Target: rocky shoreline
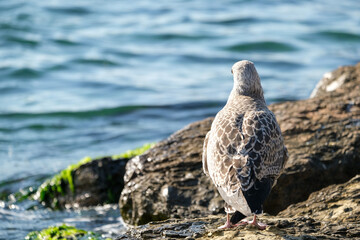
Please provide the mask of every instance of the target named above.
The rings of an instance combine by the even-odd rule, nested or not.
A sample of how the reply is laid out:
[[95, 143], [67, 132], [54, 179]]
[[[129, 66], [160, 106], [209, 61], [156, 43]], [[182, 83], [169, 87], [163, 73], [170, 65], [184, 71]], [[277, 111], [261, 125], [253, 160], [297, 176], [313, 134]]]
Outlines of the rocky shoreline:
[[223, 202], [209, 178], [203, 175], [201, 157], [203, 140], [212, 123], [213, 118], [209, 118], [190, 124], [154, 146], [144, 153], [135, 157], [116, 160], [109, 158], [96, 159], [70, 171], [77, 191], [70, 190], [71, 182], [63, 183], [67, 190], [59, 191], [52, 189], [48, 196], [52, 202], [43, 200], [44, 204], [51, 207], [55, 198], [57, 206], [72, 208], [102, 204], [120, 196], [119, 205], [122, 217], [130, 229], [116, 239], [174, 239], [178, 238], [197, 239], [333, 239], [360, 238], [360, 136], [360, 62], [355, 66], [345, 66], [324, 75], [309, 99], [305, 100], [273, 104], [268, 107], [275, 113], [281, 127], [286, 145], [289, 151], [289, 160], [270, 196], [265, 203], [265, 213], [261, 218], [269, 227], [262, 232], [246, 225], [223, 231], [216, 228], [224, 222]]
[[306, 201], [289, 206], [287, 209], [281, 212], [276, 216], [272, 216], [268, 214], [264, 214], [261, 218], [268, 226], [266, 230], [262, 231], [252, 226], [240, 226], [232, 229], [222, 230], [216, 228], [224, 223], [224, 216], [218, 215], [216, 216], [212, 215], [200, 218], [179, 220], [174, 219], [150, 223], [130, 229], [127, 233], [116, 239], [157, 239], [161, 238], [172, 239], [176, 238], [197, 239], [305, 239], [335, 239], [356, 238], [360, 237], [360, 175], [357, 175], [349, 181], [343, 184], [329, 186], [319, 191], [312, 193]]
[[[345, 67], [348, 71], [340, 70], [334, 71], [333, 76], [340, 75], [339, 77], [347, 79], [344, 74], [348, 74], [350, 79], [333, 91], [324, 93], [320, 91], [311, 99], [299, 101], [274, 104], [269, 107], [276, 115], [284, 136], [285, 143], [289, 151], [289, 159], [284, 171], [278, 181], [265, 205], [265, 211], [271, 214], [276, 214], [291, 204], [306, 200], [311, 193], [331, 184], [342, 183], [355, 176], [360, 168], [359, 158], [360, 154], [360, 75], [353, 79], [351, 75], [353, 68]], [[222, 209], [222, 201], [210, 180], [202, 174], [201, 156], [203, 140], [211, 125], [212, 118], [190, 124], [161, 142], [144, 154], [131, 159], [126, 166], [125, 186], [120, 199], [120, 205], [122, 216], [127, 223], [136, 225], [163, 218], [174, 218], [202, 216], [219, 213]], [[333, 77], [335, 82], [338, 77]]]
[[[360, 63], [355, 66], [341, 67], [331, 73], [326, 74], [312, 94], [312, 98], [306, 100], [274, 104], [269, 107], [276, 115], [284, 136], [285, 143], [288, 148], [290, 157], [283, 173], [279, 179], [264, 207], [267, 214], [262, 218], [270, 227], [265, 231], [259, 232], [258, 230], [241, 227], [224, 231], [216, 229], [224, 222], [223, 210], [223, 202], [209, 179], [201, 172], [201, 155], [203, 139], [211, 124], [212, 117], [189, 125], [158, 144], [147, 152], [130, 160], [126, 167], [124, 186], [119, 203], [123, 220], [131, 225], [142, 225], [131, 229], [118, 239], [131, 238], [175, 238], [258, 239], [338, 239], [360, 237], [359, 215], [360, 211], [359, 203], [360, 191], [359, 175], [360, 163]], [[146, 223], [159, 220], [166, 220], [158, 222]]]

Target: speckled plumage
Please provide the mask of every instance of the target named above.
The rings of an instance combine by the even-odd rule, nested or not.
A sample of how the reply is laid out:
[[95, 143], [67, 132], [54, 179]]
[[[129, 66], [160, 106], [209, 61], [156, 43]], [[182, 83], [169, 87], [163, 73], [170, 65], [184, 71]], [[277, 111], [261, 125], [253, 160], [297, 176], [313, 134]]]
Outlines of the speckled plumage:
[[287, 148], [284, 146], [280, 128], [273, 113], [267, 107], [264, 98], [260, 80], [253, 63], [249, 61], [240, 61], [233, 65], [232, 70], [234, 77], [234, 85], [227, 102], [223, 109], [219, 111], [214, 120], [211, 129], [206, 136], [204, 143], [203, 154], [203, 169], [206, 174], [210, 176], [226, 203], [226, 212], [230, 213], [236, 210], [247, 216], [254, 214], [258, 214], [262, 212], [262, 205], [276, 181], [287, 159]]

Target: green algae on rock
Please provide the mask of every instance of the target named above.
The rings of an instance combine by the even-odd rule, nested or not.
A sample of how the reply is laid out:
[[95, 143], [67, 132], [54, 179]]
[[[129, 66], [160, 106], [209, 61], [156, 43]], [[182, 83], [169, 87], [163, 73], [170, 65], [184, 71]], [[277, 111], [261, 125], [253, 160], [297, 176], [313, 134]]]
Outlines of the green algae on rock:
[[75, 227], [64, 224], [60, 226], [52, 226], [46, 229], [44, 229], [40, 231], [34, 231], [29, 233], [25, 238], [25, 240], [44, 240], [42, 239], [53, 240], [63, 239], [72, 240], [112, 240], [109, 238], [104, 238], [99, 234], [97, 234], [93, 232], [87, 232], [87, 231], [75, 228]]
[[131, 158], [142, 154], [149, 149], [155, 145], [155, 143], [147, 143], [140, 147], [136, 148], [132, 150], [129, 150], [124, 153], [118, 155], [114, 155], [111, 157], [115, 159], [124, 158]]
[[[116, 203], [123, 187], [123, 174], [125, 165], [129, 159], [143, 153], [153, 146], [155, 144], [146, 144], [141, 147], [131, 150], [129, 150], [121, 154], [108, 157], [102, 157], [93, 159], [89, 157], [84, 158], [76, 164], [71, 165], [43, 183], [38, 189], [33, 198], [37, 200], [46, 206], [56, 209], [60, 209], [66, 207], [91, 206], [106, 203]], [[101, 187], [97, 188], [93, 185], [100, 185]], [[97, 194], [97, 198], [93, 196]]]
[[50, 207], [55, 208], [59, 208], [58, 203], [58, 202], [55, 196], [56, 194], [60, 194], [64, 195], [65, 193], [65, 188], [67, 184], [71, 191], [72, 192], [74, 192], [74, 186], [73, 181], [72, 172], [80, 166], [93, 160], [89, 157], [85, 157], [77, 163], [69, 166], [58, 174], [54, 175], [51, 179], [46, 180], [39, 188], [36, 193], [34, 197], [37, 201], [43, 202], [47, 200], [47, 198], [52, 199], [54, 200], [51, 203]]

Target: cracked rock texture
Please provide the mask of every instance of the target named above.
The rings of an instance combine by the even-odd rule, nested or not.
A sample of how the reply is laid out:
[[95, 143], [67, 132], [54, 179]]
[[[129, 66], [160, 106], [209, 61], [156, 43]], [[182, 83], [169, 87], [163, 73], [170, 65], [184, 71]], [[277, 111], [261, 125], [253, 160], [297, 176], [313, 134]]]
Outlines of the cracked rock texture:
[[[360, 167], [360, 63], [355, 66], [342, 67], [328, 74], [332, 79], [321, 83], [311, 99], [275, 104], [268, 106], [275, 114], [281, 127], [286, 145], [289, 151], [289, 160], [265, 204], [265, 212], [274, 215], [285, 209], [290, 205], [306, 200], [310, 194], [330, 185], [344, 183], [359, 173]], [[124, 179], [125, 185], [119, 201], [121, 214], [125, 222], [132, 225], [138, 225], [145, 224], [151, 221], [164, 220], [170, 218], [189, 218], [202, 217], [223, 212], [223, 202], [209, 178], [202, 173], [202, 166], [201, 157], [203, 140], [211, 125], [212, 117], [191, 124], [162, 141], [143, 155], [133, 158], [128, 162]], [[203, 221], [217, 221], [217, 216]]]
[[225, 216], [215, 215], [200, 218], [180, 220], [178, 219], [171, 219], [163, 221], [155, 222], [129, 229], [126, 234], [119, 236], [116, 240], [125, 239], [213, 239], [268, 239], [272, 240], [289, 239], [293, 240], [330, 239], [360, 239], [360, 175], [357, 175], [349, 181], [343, 184], [332, 185], [311, 194], [307, 200], [290, 206], [276, 216], [272, 216], [265, 214], [259, 218], [268, 225], [267, 229], [262, 231], [248, 225], [225, 230], [218, 230], [217, 227], [221, 226], [225, 220]]

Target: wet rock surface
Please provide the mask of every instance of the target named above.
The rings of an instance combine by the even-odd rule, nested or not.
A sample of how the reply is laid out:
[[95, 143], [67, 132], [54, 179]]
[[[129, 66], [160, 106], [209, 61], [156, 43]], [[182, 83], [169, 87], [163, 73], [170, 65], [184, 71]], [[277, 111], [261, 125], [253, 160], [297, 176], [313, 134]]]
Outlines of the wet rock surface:
[[269, 213], [274, 214], [286, 208], [289, 204], [303, 201], [313, 192], [331, 184], [342, 183], [348, 180], [357, 174], [360, 169], [360, 74], [356, 77], [352, 76], [355, 72], [360, 73], [360, 63], [353, 67], [342, 67], [333, 72], [333, 76], [345, 77], [348, 73], [351, 77], [352, 81], [346, 82], [333, 91], [320, 94], [320, 96], [311, 99], [300, 101], [283, 103], [271, 105], [270, 108], [276, 115], [283, 133], [285, 143], [289, 151], [289, 160], [283, 173], [280, 177], [269, 198], [265, 203], [265, 210]]
[[95, 206], [99, 204], [110, 203], [116, 202], [119, 197], [124, 185], [123, 177], [125, 172], [125, 165], [129, 159], [124, 158], [115, 160], [109, 157], [108, 157], [90, 162], [81, 166], [73, 172], [74, 189], [75, 191], [73, 195], [69, 194], [67, 199], [63, 200], [68, 204], [79, 206]]
[[68, 182], [61, 178], [59, 186], [52, 188], [50, 185], [44, 193], [46, 195], [41, 199], [42, 204], [54, 208], [74, 208], [92, 206], [108, 203], [116, 203], [119, 197], [124, 185], [123, 177], [125, 173], [125, 165], [129, 159], [127, 158], [114, 159], [110, 157], [103, 157], [105, 158], [96, 159], [82, 165], [70, 172], [73, 185], [73, 191]]
[[[333, 72], [332, 81], [336, 81], [336, 76], [348, 79], [331, 91], [317, 92], [313, 98], [306, 100], [275, 104], [268, 106], [275, 114], [279, 122], [290, 157], [284, 171], [265, 204], [265, 213], [276, 214], [291, 204], [306, 200], [310, 194], [331, 184], [344, 183], [356, 175], [360, 168], [360, 79], [359, 74], [360, 64], [353, 67], [343, 67]], [[158, 144], [148, 152], [129, 161], [126, 167], [125, 186], [120, 199], [120, 210], [125, 222], [134, 225], [144, 224], [148, 222], [173, 218], [194, 218], [223, 212], [223, 202], [214, 187], [209, 178], [202, 173], [201, 157], [203, 140], [211, 125], [212, 117], [189, 125]]]
[[210, 184], [209, 180], [202, 172], [202, 164], [201, 159], [202, 145], [205, 135], [211, 126], [212, 118], [193, 123], [181, 130], [175, 133], [167, 139], [157, 144], [145, 154], [136, 157], [129, 161], [126, 167], [126, 171], [125, 178], [126, 186], [122, 192], [120, 200], [120, 209], [123, 219], [128, 223], [135, 225], [144, 224], [148, 222], [173, 218], [194, 217], [203, 216], [213, 213], [218, 213], [222, 207], [222, 202], [214, 186]]
[[89, 157], [84, 158], [78, 162], [69, 166], [51, 178], [46, 180], [36, 191], [31, 197], [46, 206], [54, 209], [73, 208], [77, 208], [100, 205], [111, 203], [117, 203], [124, 184], [125, 166], [128, 161], [135, 156], [142, 154], [155, 144], [149, 143], [140, 147], [126, 151], [120, 154], [106, 157], [102, 157], [93, 159]]
[[360, 175], [358, 175], [344, 184], [332, 185], [319, 191], [312, 193], [306, 201], [290, 206], [276, 216], [272, 216], [265, 214], [259, 219], [268, 225], [267, 229], [262, 231], [257, 229], [250, 225], [244, 226], [240, 226], [230, 229], [222, 230], [216, 229], [223, 224], [225, 220], [225, 216], [209, 216], [201, 218], [180, 220], [176, 219], [171, 219], [163, 221], [149, 223], [141, 226], [129, 229], [127, 233], [120, 236], [116, 239], [206, 239], [293, 239], [360, 239]]

